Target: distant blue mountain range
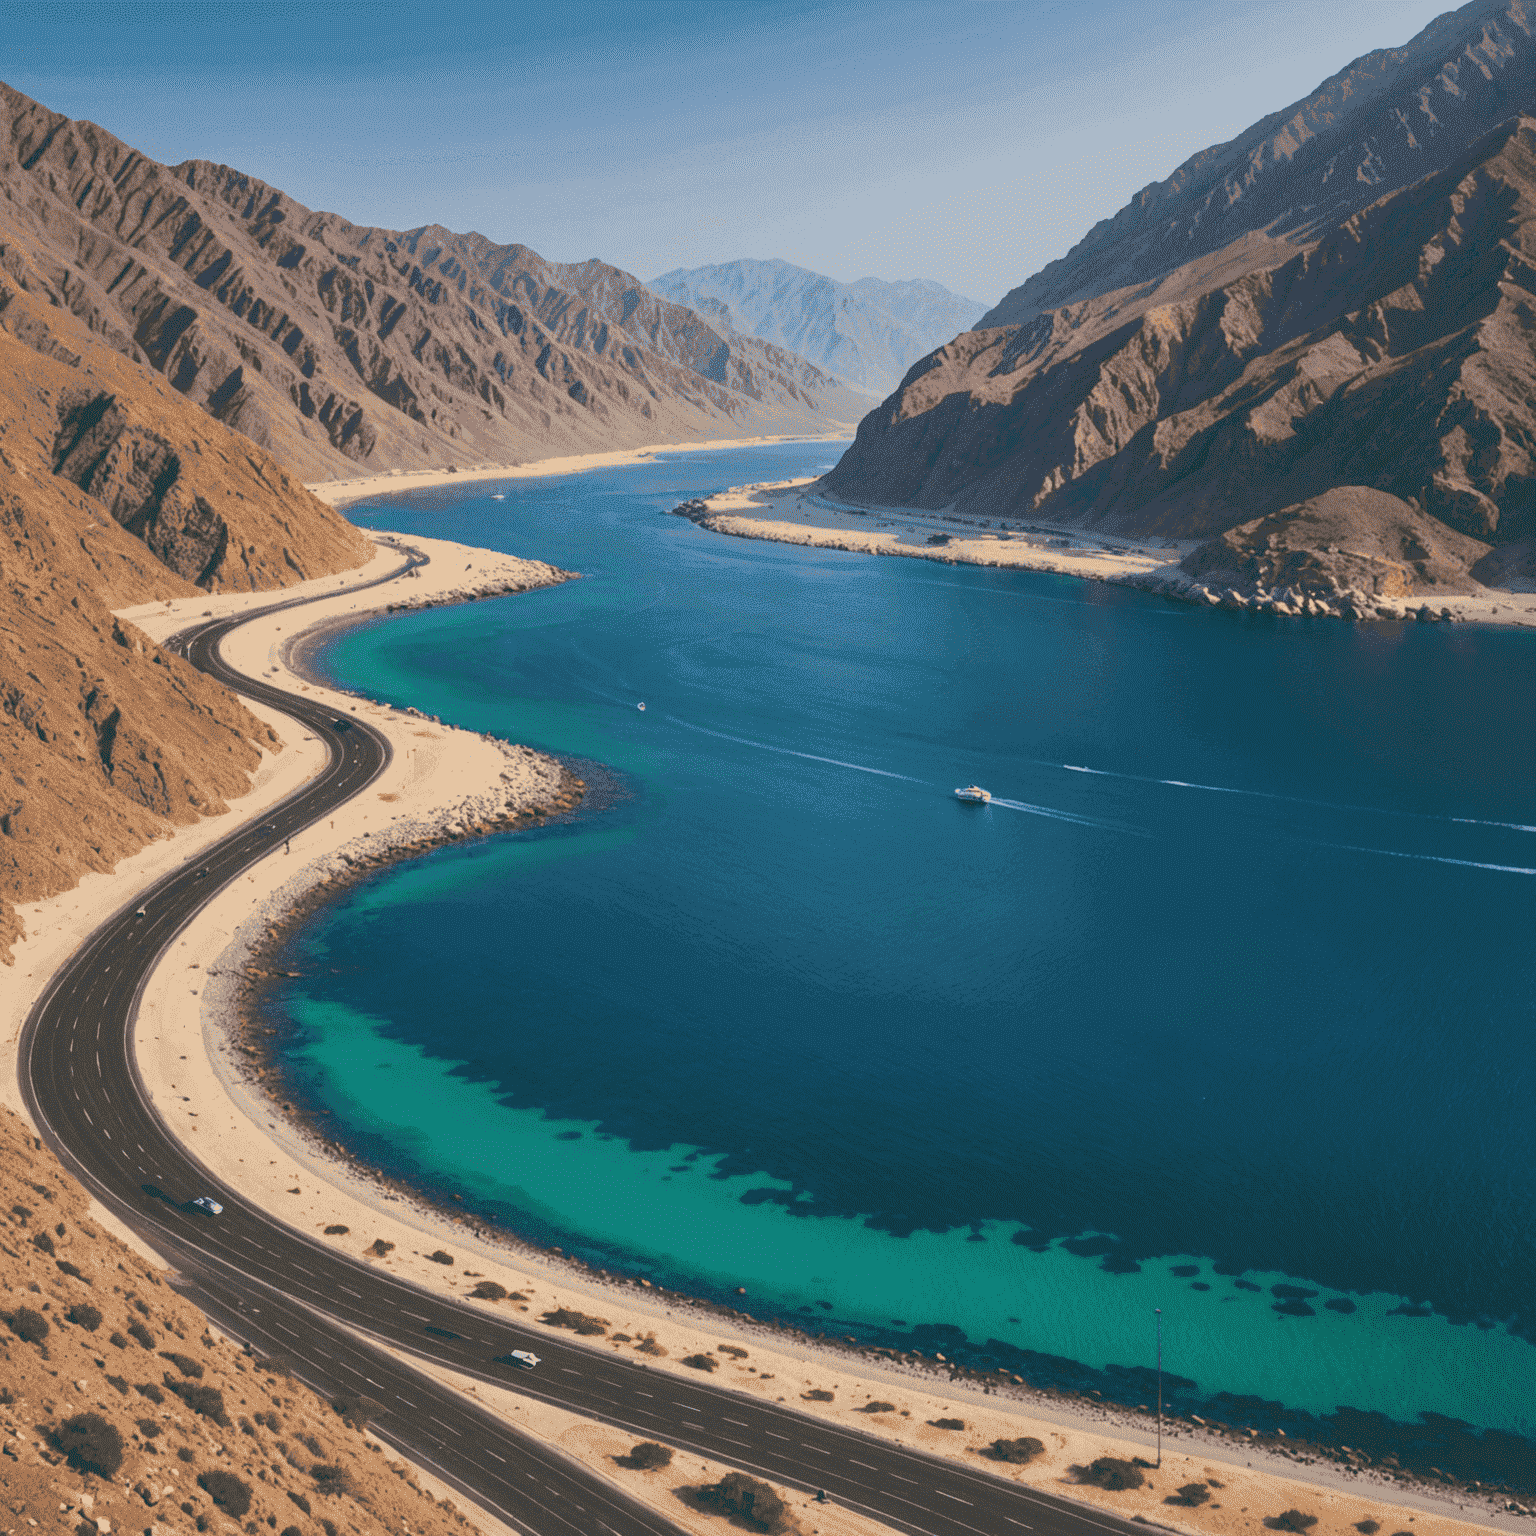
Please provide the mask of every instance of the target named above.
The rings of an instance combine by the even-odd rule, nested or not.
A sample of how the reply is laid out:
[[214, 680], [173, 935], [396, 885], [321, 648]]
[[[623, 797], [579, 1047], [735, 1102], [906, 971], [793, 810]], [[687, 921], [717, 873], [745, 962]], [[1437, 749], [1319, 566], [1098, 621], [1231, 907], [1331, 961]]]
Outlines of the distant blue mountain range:
[[740, 334], [759, 337], [802, 356], [856, 388], [880, 398], [894, 391], [911, 364], [976, 324], [988, 306], [925, 279], [889, 282], [867, 277], [849, 285], [780, 260], [741, 260], [687, 270], [678, 269], [651, 280], [648, 286], [660, 296], [692, 308], [715, 324], [725, 324]]

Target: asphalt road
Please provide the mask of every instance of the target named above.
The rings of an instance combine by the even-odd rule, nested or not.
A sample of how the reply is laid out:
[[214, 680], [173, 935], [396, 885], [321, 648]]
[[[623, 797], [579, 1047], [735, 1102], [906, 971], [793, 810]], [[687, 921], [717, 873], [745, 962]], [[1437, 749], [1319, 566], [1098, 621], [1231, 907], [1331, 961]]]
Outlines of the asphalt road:
[[[1023, 1530], [1042, 1536], [1137, 1536], [1138, 1527], [1070, 1501], [717, 1386], [703, 1376], [696, 1382], [525, 1325], [489, 1307], [435, 1296], [381, 1269], [341, 1255], [247, 1203], [205, 1169], [160, 1119], [136, 1070], [132, 1038], [140, 993], [159, 956], [209, 899], [283, 839], [332, 812], [377, 777], [391, 757], [388, 740], [360, 719], [338, 729], [331, 709], [231, 670], [218, 655], [219, 641], [252, 612], [185, 631], [168, 644], [225, 685], [293, 716], [329, 749], [326, 768], [290, 798], [161, 880], [102, 925], [49, 984], [22, 1031], [19, 1073], [30, 1110], [50, 1145], [87, 1187], [179, 1268], [189, 1296], [231, 1335], [289, 1362], [297, 1375], [325, 1393], [352, 1392], [384, 1405], [372, 1420], [380, 1436], [507, 1522], [540, 1536], [674, 1534], [679, 1528], [578, 1464], [386, 1353], [373, 1339], [487, 1382], [807, 1491], [824, 1490], [833, 1501], [920, 1536], [1002, 1536]], [[497, 1361], [511, 1349], [532, 1349], [542, 1364], [530, 1372]], [[194, 1212], [187, 1202], [201, 1193], [213, 1195], [226, 1209], [215, 1219]], [[261, 609], [263, 614], [300, 605], [291, 599]]]

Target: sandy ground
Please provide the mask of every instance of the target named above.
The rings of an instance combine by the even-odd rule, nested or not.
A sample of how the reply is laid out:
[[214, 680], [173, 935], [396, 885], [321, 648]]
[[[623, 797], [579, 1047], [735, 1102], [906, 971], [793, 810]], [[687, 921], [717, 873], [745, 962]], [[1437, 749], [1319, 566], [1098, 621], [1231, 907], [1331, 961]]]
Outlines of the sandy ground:
[[484, 464], [416, 471], [392, 471], [350, 479], [336, 479], [308, 484], [306, 488], [327, 504], [338, 507], [383, 494], [459, 482], [518, 479], [570, 474], [597, 468], [622, 466], [642, 462], [662, 453], [736, 449], [785, 442], [814, 441], [848, 441], [855, 424], [847, 423], [823, 437], [801, 435], [757, 437], [684, 443], [666, 443], [624, 450], [547, 459], [513, 465]]
[[1104, 579], [1148, 576], [1177, 565], [1198, 541], [1136, 541], [1019, 521], [961, 520], [948, 513], [906, 508], [862, 508], [810, 490], [812, 479], [736, 487], [707, 498], [687, 515], [714, 531], [746, 537], [876, 554], [905, 556], [945, 562], [1041, 570]]
[[[1040, 570], [1131, 585], [1204, 606], [1241, 607], [1299, 617], [1265, 597], [1243, 599], [1210, 591], [1178, 570], [1179, 562], [1202, 541], [1161, 539], [1143, 541], [1024, 520], [961, 519], [949, 512], [908, 508], [860, 507], [808, 489], [815, 481], [800, 480], [736, 487], [687, 506], [683, 514], [710, 530], [736, 536], [875, 554], [913, 557], [945, 562]], [[1536, 594], [1486, 591], [1482, 594], [1437, 596], [1432, 604], [1434, 619], [1536, 628]], [[1416, 597], [1376, 617], [1416, 618]]]
[[[141, 1071], [158, 1109], [214, 1171], [251, 1201], [310, 1235], [359, 1256], [379, 1237], [395, 1245], [383, 1265], [440, 1294], [463, 1296], [479, 1278], [493, 1278], [526, 1299], [499, 1302], [538, 1328], [540, 1313], [562, 1304], [608, 1319], [607, 1335], [590, 1342], [594, 1351], [633, 1350], [649, 1335], [660, 1353], [644, 1355], [649, 1367], [697, 1379], [684, 1357], [707, 1352], [717, 1363], [714, 1382], [774, 1399], [1002, 1475], [1060, 1488], [1068, 1466], [1102, 1456], [1147, 1454], [1150, 1425], [1135, 1413], [1075, 1407], [1010, 1384], [996, 1392], [947, 1380], [944, 1366], [883, 1361], [873, 1351], [837, 1353], [739, 1315], [733, 1319], [636, 1284], [591, 1274], [462, 1218], [428, 1208], [330, 1154], [320, 1140], [287, 1118], [248, 1078], [228, 1027], [247, 949], [298, 896], [346, 868], [344, 860], [431, 829], [451, 834], [510, 804], [541, 803], [559, 781], [550, 759], [348, 695], [327, 692], [289, 671], [284, 653], [299, 628], [400, 604], [433, 602], [558, 578], [547, 566], [415, 537], [433, 559], [420, 575], [260, 621], [232, 635], [225, 651], [231, 663], [369, 719], [390, 735], [397, 752], [383, 779], [220, 892], [167, 951], [146, 985], [135, 1039]], [[1451, 1536], [1466, 1518], [1530, 1533], [1535, 1522], [1390, 1486], [1375, 1476], [1319, 1465], [1299, 1484], [1291, 1463], [1230, 1442], [1193, 1443], [1188, 1429], [1166, 1441], [1165, 1469], [1148, 1489], [1114, 1495], [1080, 1488], [1072, 1495], [1185, 1530], [1235, 1536], [1290, 1507], [1318, 1514], [1313, 1536], [1347, 1536], [1353, 1521], [1378, 1518], [1387, 1536], [1399, 1530]], [[14, 1059], [17, 1032], [31, 1002], [54, 969], [96, 925], [153, 878], [291, 791], [320, 765], [322, 751], [284, 716], [257, 708], [285, 740], [284, 751], [264, 758], [250, 794], [228, 812], [152, 845], [108, 876], [88, 876], [76, 890], [24, 910], [28, 930], [0, 1004], [5, 1098], [19, 1109]], [[501, 1407], [622, 1483], [652, 1478], [662, 1507], [685, 1519], [664, 1476], [629, 1472], [610, 1461], [619, 1442], [599, 1427], [513, 1399]], [[204, 615], [261, 605], [267, 597], [235, 595], [137, 609], [124, 616], [159, 638]], [[1002, 1467], [977, 1454], [993, 1438], [1040, 1437], [1049, 1452], [1026, 1469]], [[1160, 1502], [1178, 1483], [1213, 1477], [1224, 1487], [1201, 1509], [1169, 1509]], [[873, 1526], [822, 1523], [819, 1505], [811, 1528], [834, 1534]], [[927, 1419], [963, 1418], [964, 1432], [933, 1429]], [[441, 1246], [455, 1255], [452, 1267], [423, 1257]], [[871, 1398], [892, 1403], [890, 1412], [857, 1413]], [[380, 571], [402, 563], [387, 547], [375, 559]]]

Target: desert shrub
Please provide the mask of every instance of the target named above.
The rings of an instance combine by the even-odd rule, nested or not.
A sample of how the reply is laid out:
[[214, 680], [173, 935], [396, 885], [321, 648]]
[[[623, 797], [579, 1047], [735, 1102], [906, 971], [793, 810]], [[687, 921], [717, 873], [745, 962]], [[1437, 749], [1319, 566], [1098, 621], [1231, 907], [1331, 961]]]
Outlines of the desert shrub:
[[300, 1433], [296, 1438], [309, 1449], [312, 1454], [318, 1458], [323, 1458], [326, 1454], [325, 1448], [317, 1438], [311, 1434]]
[[1266, 1518], [1263, 1523], [1268, 1529], [1298, 1533], [1303, 1533], [1317, 1523], [1319, 1517], [1305, 1513], [1293, 1508], [1287, 1510], [1276, 1516]]
[[396, 1245], [392, 1242], [378, 1237], [373, 1243], [368, 1251], [379, 1257], [384, 1257], [393, 1250]]
[[304, 1495], [291, 1490], [288, 1493], [288, 1498], [307, 1515], [311, 1513], [311, 1506], [309, 1501]]
[[634, 1470], [646, 1470], [663, 1468], [669, 1465], [673, 1458], [673, 1450], [654, 1442], [640, 1442], [635, 1445], [627, 1455], [613, 1458], [618, 1464]]
[[24, 1342], [39, 1343], [47, 1336], [50, 1330], [48, 1321], [41, 1313], [29, 1307], [22, 1306], [11, 1312], [0, 1314], [11, 1331]]
[[176, 1381], [168, 1375], [163, 1379], [166, 1388], [179, 1396], [189, 1409], [222, 1425], [227, 1424], [222, 1393], [219, 1389]]
[[812, 1389], [811, 1391], [801, 1394], [802, 1400], [820, 1402], [830, 1402], [834, 1400], [834, 1392], [826, 1389]]
[[293, 1525], [288, 1525], [280, 1532], [280, 1536], [303, 1536], [301, 1529]]
[[178, 1446], [177, 1455], [178, 1459], [185, 1463], [191, 1463], [195, 1458], [195, 1454], [191, 1447], [184, 1445]]
[[153, 1383], [143, 1383], [135, 1385], [135, 1390], [142, 1396], [158, 1405], [164, 1402], [164, 1394], [159, 1386]]
[[90, 1286], [90, 1281], [77, 1266], [67, 1260], [56, 1260], [56, 1266], [59, 1271], [73, 1278], [80, 1280]]
[[443, 1265], [453, 1265], [455, 1261], [453, 1255], [445, 1250], [439, 1249], [427, 1256], [431, 1262]]
[[1086, 1467], [1077, 1466], [1071, 1469], [1079, 1482], [1099, 1487], [1111, 1491], [1121, 1491], [1142, 1486], [1144, 1479], [1142, 1471], [1133, 1462], [1111, 1457], [1099, 1457]]
[[332, 1400], [332, 1408], [350, 1427], [360, 1427], [386, 1411], [387, 1406], [369, 1397], [352, 1394], [342, 1394]]
[[127, 1337], [120, 1332], [114, 1331], [109, 1336], [109, 1342], [115, 1347], [119, 1349], [125, 1349], [129, 1341]]
[[0, 1404], [8, 1406], [15, 1404], [18, 1400], [15, 1394], [10, 1387], [0, 1387]]
[[498, 1301], [505, 1298], [508, 1294], [506, 1288], [494, 1281], [481, 1279], [469, 1294], [472, 1298]]
[[151, 1315], [148, 1305], [141, 1298], [133, 1297], [133, 1305], [135, 1309], [147, 1318]]
[[786, 1529], [788, 1512], [783, 1500], [771, 1486], [740, 1472], [730, 1472], [715, 1485], [706, 1485], [697, 1492], [701, 1501], [727, 1515], [735, 1515], [759, 1530], [771, 1532]]
[[638, 1342], [635, 1347], [638, 1352], [657, 1358], [666, 1357], [669, 1352], [655, 1340], [654, 1332], [647, 1335]]
[[102, 1313], [96, 1308], [88, 1304], [78, 1303], [71, 1307], [66, 1316], [68, 1321], [91, 1332], [98, 1330], [102, 1320]]
[[104, 1379], [121, 1395], [127, 1395], [130, 1387], [125, 1377], [117, 1375], [109, 1375]]
[[251, 1506], [252, 1492], [250, 1485], [233, 1473], [222, 1469], [212, 1469], [199, 1475], [197, 1483], [228, 1516], [237, 1519], [244, 1516]]
[[206, 1532], [210, 1527], [210, 1522], [208, 1518], [205, 1514], [200, 1514], [196, 1516], [195, 1525], [195, 1529], [200, 1533]]
[[720, 1353], [736, 1359], [743, 1359], [748, 1358], [748, 1351], [743, 1348], [723, 1344], [716, 1347]]
[[895, 1405], [888, 1402], [872, 1399], [864, 1405], [853, 1411], [870, 1414], [895, 1412]]
[[194, 1358], [182, 1353], [171, 1351], [161, 1351], [161, 1358], [166, 1359], [176, 1366], [184, 1377], [201, 1378], [204, 1373], [203, 1365]]
[[325, 1227], [324, 1231], [326, 1235], [349, 1235], [350, 1229], [347, 1225], [341, 1224], [332, 1224]]
[[54, 1447], [66, 1456], [70, 1465], [77, 1470], [110, 1477], [116, 1473], [123, 1461], [124, 1443], [120, 1431], [97, 1412], [84, 1412], [68, 1418], [51, 1434]]
[[1353, 1528], [1364, 1536], [1375, 1536], [1380, 1529], [1380, 1523], [1369, 1518], [1356, 1523]]
[[38, 1231], [31, 1240], [34, 1247], [51, 1256], [55, 1253], [55, 1246], [49, 1234], [43, 1231]]
[[510, 1294], [508, 1299], [514, 1302], [525, 1302], [529, 1299], [525, 1294], [515, 1291]]
[[1204, 1483], [1196, 1482], [1183, 1485], [1177, 1489], [1175, 1494], [1164, 1498], [1164, 1504], [1188, 1507], [1198, 1506], [1208, 1501], [1210, 1497], [1210, 1490]]
[[[1025, 1436], [1012, 1439], [1000, 1438], [995, 1440], [982, 1453], [995, 1461], [1019, 1465], [1027, 1464], [1038, 1456], [1044, 1453], [1045, 1447], [1039, 1438]], [[1138, 1473], [1137, 1482], [1141, 1481]]]
[[708, 1372], [714, 1372], [718, 1367], [719, 1362], [706, 1353], [695, 1353], [682, 1359], [681, 1363], [692, 1368]]
[[953, 1431], [963, 1431], [966, 1427], [965, 1421], [957, 1418], [941, 1418], [927, 1422], [930, 1427]]
[[339, 1464], [316, 1463], [311, 1467], [310, 1474], [318, 1490], [327, 1494], [338, 1494], [346, 1491], [349, 1485], [349, 1474], [347, 1469]]
[[154, 1350], [157, 1341], [152, 1332], [141, 1323], [136, 1320], [129, 1323], [127, 1327], [128, 1334], [140, 1344], [145, 1350]]
[[541, 1321], [554, 1326], [568, 1329], [584, 1336], [602, 1335], [610, 1325], [608, 1320], [588, 1315], [563, 1307], [542, 1314]]
[[33, 1213], [33, 1210], [18, 1203], [11, 1206], [11, 1213], [19, 1218], [24, 1225]]
[[322, 1517], [319, 1523], [327, 1536], [338, 1536], [338, 1528], [332, 1520]]
[[138, 1429], [143, 1436], [148, 1439], [154, 1438], [162, 1432], [160, 1423], [152, 1418], [147, 1417], [136, 1420]]

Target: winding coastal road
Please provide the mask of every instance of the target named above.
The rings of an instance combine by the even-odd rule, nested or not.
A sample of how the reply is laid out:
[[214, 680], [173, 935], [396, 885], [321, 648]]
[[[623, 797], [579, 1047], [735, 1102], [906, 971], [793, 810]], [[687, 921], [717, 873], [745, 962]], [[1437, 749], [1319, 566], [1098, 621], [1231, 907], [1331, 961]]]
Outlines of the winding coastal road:
[[[166, 643], [223, 685], [291, 716], [328, 747], [325, 768], [289, 798], [137, 896], [96, 931], [49, 983], [22, 1030], [19, 1072], [28, 1107], [51, 1147], [86, 1187], [179, 1268], [182, 1289], [232, 1336], [288, 1362], [297, 1375], [326, 1394], [355, 1393], [384, 1406], [371, 1420], [379, 1436], [509, 1525], [540, 1536], [676, 1536], [679, 1528], [620, 1489], [380, 1346], [806, 1491], [825, 1490], [831, 1500], [916, 1536], [1107, 1536], [1136, 1536], [1137, 1526], [1084, 1506], [699, 1380], [686, 1383], [659, 1369], [550, 1336], [485, 1307], [438, 1297], [382, 1270], [335, 1252], [256, 1208], [212, 1175], [162, 1121], [136, 1068], [133, 1034], [141, 993], [160, 956], [214, 894], [271, 851], [274, 843], [323, 818], [370, 783], [390, 761], [390, 742], [360, 719], [337, 729], [331, 709], [231, 670], [218, 653], [221, 640], [240, 623], [316, 599], [292, 599], [185, 631]], [[514, 1349], [532, 1349], [542, 1360], [537, 1371], [517, 1371], [496, 1359]], [[225, 1214], [210, 1221], [187, 1206], [202, 1193], [221, 1200]], [[402, 567], [353, 591], [394, 579], [426, 557], [407, 550]]]

